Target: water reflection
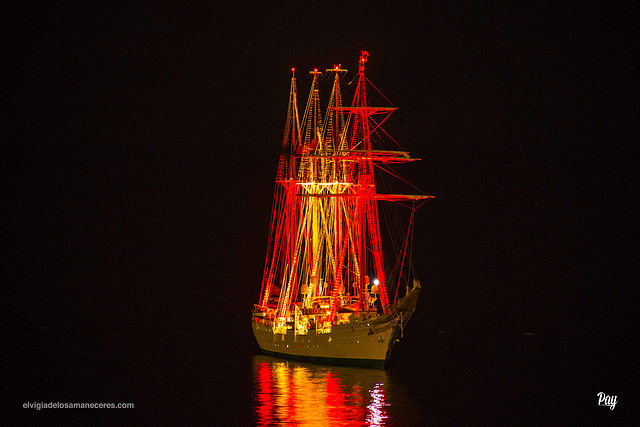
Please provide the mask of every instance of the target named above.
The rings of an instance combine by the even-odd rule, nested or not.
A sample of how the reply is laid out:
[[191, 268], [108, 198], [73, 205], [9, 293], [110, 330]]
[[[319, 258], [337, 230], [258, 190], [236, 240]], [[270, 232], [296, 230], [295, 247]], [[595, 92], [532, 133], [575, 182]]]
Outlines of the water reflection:
[[261, 355], [253, 357], [253, 374], [254, 398], [257, 424], [262, 426], [283, 424], [296, 425], [350, 425], [360, 425], [383, 426], [388, 422], [389, 398], [389, 378], [386, 371], [371, 369], [322, 366], [288, 361]]

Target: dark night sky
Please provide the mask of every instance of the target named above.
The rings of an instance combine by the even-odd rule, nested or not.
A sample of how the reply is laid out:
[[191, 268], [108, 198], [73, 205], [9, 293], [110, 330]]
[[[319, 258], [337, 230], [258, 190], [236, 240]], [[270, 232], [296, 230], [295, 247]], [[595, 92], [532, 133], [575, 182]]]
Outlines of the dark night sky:
[[396, 140], [423, 162], [408, 167], [405, 175], [436, 198], [419, 211], [414, 257], [424, 290], [418, 316], [428, 330], [550, 331], [633, 331], [629, 287], [637, 284], [638, 232], [633, 200], [636, 189], [635, 125], [637, 66], [630, 65], [638, 51], [630, 13], [608, 2], [575, 8], [533, 4], [503, 8], [474, 5], [407, 7], [398, 2], [339, 5], [291, 3], [288, 8], [267, 3], [190, 9], [93, 3], [72, 9], [25, 9], [13, 18], [14, 33], [3, 42], [11, 77], [4, 105], [12, 112], [4, 137], [11, 174], [5, 183], [5, 209], [10, 212], [8, 256], [12, 266], [6, 286], [12, 293], [8, 323], [11, 328], [190, 327], [247, 322], [249, 310], [259, 292], [276, 164], [284, 124], [291, 66], [299, 69], [299, 93], [305, 100], [310, 82], [305, 70], [341, 64], [353, 74], [360, 49], [368, 50], [367, 77], [399, 108], [391, 124]]

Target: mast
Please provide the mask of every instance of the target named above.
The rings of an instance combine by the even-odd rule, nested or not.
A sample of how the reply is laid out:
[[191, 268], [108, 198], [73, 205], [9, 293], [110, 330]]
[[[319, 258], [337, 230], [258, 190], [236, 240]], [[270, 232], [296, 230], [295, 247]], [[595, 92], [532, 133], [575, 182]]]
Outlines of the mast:
[[277, 264], [280, 247], [282, 230], [284, 225], [284, 218], [282, 214], [282, 200], [286, 189], [282, 184], [292, 179], [295, 169], [295, 165], [293, 161], [293, 154], [294, 146], [300, 135], [300, 124], [297, 99], [297, 88], [295, 74], [295, 68], [291, 68], [292, 73], [286, 121], [279, 162], [276, 177], [276, 185], [273, 202], [269, 236], [261, 290], [261, 298], [258, 304], [262, 309], [266, 308], [273, 289], [274, 275]]
[[[415, 161], [406, 152], [381, 150], [373, 146], [372, 135], [396, 107], [369, 106], [364, 72], [369, 52], [361, 51], [356, 84], [351, 106], [342, 106], [340, 78], [347, 71], [338, 65], [325, 71], [334, 74], [333, 87], [324, 119], [321, 114], [319, 90], [320, 72], [316, 69], [310, 72], [312, 82], [303, 118], [299, 119], [295, 73], [293, 69], [285, 129], [277, 175], [268, 246], [259, 305], [273, 321], [273, 333], [286, 333], [288, 321], [295, 317], [295, 329], [302, 328], [308, 320], [303, 315], [303, 310], [320, 310], [316, 318], [316, 331], [328, 332], [336, 321], [339, 308], [345, 305], [365, 310], [369, 302], [369, 276], [377, 280], [371, 291], [377, 290], [383, 312], [388, 313], [389, 300], [382, 247], [378, 209], [378, 201], [420, 200], [433, 197], [423, 195], [381, 194], [377, 192], [373, 165]], [[372, 119], [374, 115], [385, 115], [380, 124]], [[275, 292], [277, 283], [281, 291]], [[272, 299], [278, 295], [277, 303]]]

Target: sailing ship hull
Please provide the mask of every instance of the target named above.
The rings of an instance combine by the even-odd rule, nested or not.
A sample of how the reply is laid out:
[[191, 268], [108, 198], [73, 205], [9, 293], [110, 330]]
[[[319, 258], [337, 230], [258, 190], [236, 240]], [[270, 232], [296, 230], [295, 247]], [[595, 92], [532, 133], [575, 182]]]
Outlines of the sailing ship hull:
[[310, 331], [306, 334], [296, 334], [293, 328], [287, 330], [286, 334], [274, 333], [272, 327], [267, 320], [254, 317], [252, 323], [253, 332], [260, 349], [268, 355], [290, 359], [321, 364], [378, 368], [384, 368], [391, 355], [393, 347], [403, 334], [403, 327], [415, 309], [420, 288], [419, 283], [403, 298], [390, 308], [390, 314], [378, 316], [368, 319], [355, 319], [351, 322], [332, 326], [331, 331], [327, 333], [317, 333]]
[[374, 328], [362, 321], [341, 325], [333, 326], [331, 333], [298, 335], [294, 334], [293, 329], [289, 329], [286, 334], [274, 334], [271, 326], [263, 325], [254, 321], [252, 325], [255, 337], [262, 351], [266, 354], [279, 357], [322, 364], [357, 366], [383, 368], [391, 353], [399, 327], [395, 326], [393, 321], [389, 321]]

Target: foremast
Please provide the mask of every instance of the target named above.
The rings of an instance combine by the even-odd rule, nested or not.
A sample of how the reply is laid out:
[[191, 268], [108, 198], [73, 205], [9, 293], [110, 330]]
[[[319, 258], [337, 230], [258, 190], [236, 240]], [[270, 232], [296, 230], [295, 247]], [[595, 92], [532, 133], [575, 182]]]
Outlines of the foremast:
[[[313, 80], [302, 122], [304, 126], [301, 131], [297, 105], [295, 70], [292, 75], [287, 117], [276, 183], [267, 256], [264, 270], [261, 297], [258, 306], [272, 322], [274, 333], [286, 333], [287, 322], [294, 319], [296, 333], [305, 334], [312, 326], [318, 333], [331, 331], [331, 325], [339, 321], [338, 312], [364, 310], [370, 301], [370, 291], [379, 296], [381, 311], [387, 313], [390, 303], [385, 272], [377, 200], [422, 200], [433, 196], [386, 194], [377, 194], [374, 173], [374, 162], [395, 163], [413, 160], [404, 152], [377, 150], [372, 146], [371, 135], [396, 107], [374, 107], [368, 105], [364, 71], [368, 53], [362, 50], [354, 96], [350, 107], [343, 107], [340, 89], [340, 77], [347, 72], [338, 65], [325, 71], [334, 74], [334, 83], [324, 121], [322, 120], [318, 85], [321, 74], [317, 69], [310, 72]], [[372, 115], [385, 115], [380, 123], [373, 121]], [[370, 288], [369, 271], [377, 278]]]

